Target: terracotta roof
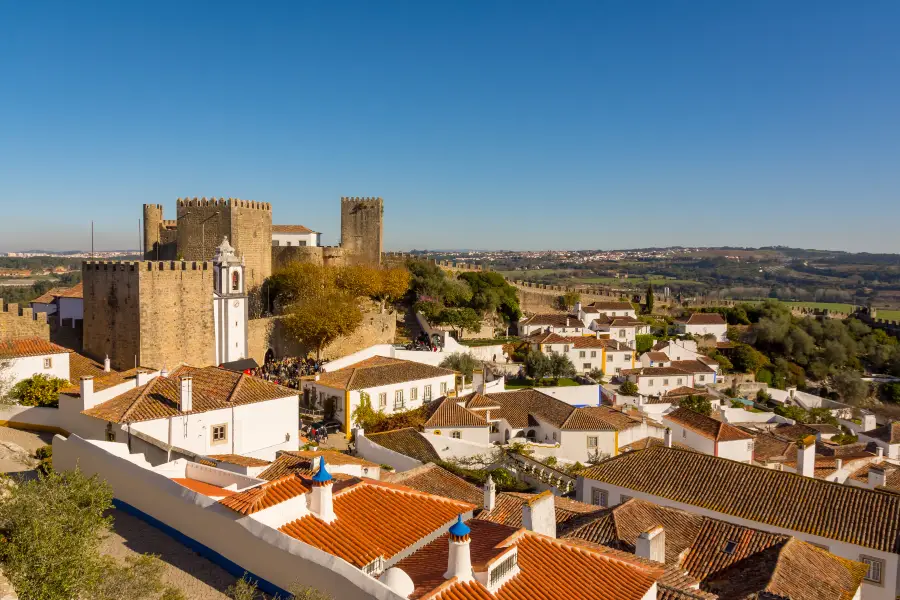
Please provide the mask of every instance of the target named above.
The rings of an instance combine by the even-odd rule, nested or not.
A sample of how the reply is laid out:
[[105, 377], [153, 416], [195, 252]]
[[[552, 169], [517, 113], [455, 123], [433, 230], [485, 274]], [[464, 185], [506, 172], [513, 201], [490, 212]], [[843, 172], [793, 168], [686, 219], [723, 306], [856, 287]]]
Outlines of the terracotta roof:
[[638, 319], [628, 316], [618, 316], [612, 317], [604, 314], [592, 321], [600, 326], [619, 327], [633, 327], [648, 326], [648, 324]]
[[[517, 528], [522, 526], [522, 507], [530, 500], [534, 498], [539, 494], [503, 492], [496, 494], [494, 510], [481, 512], [476, 518]], [[597, 506], [572, 500], [559, 496], [554, 496], [556, 521], [558, 527], [576, 518], [589, 514], [595, 514], [602, 510]]]
[[270, 465], [271, 461], [264, 460], [247, 456], [236, 454], [217, 454], [215, 455], [208, 455], [208, 457], [218, 462], [223, 462], [236, 465], [248, 467], [258, 467]]
[[[627, 452], [646, 449], [656, 446], [664, 446], [664, 440], [656, 437], [645, 437], [623, 446], [619, 446], [619, 452]], [[680, 449], [690, 451], [697, 451], [692, 448], [678, 442], [673, 441], [673, 446]]]
[[63, 388], [59, 392], [75, 397], [80, 397], [80, 381], [83, 376], [93, 376], [93, 388], [95, 392], [103, 390], [108, 388], [134, 379], [139, 371], [152, 371], [152, 369], [130, 369], [126, 371], [115, 371], [105, 372], [103, 364], [83, 355], [73, 352], [69, 359], [69, 377], [70, 385]]
[[472, 504], [479, 508], [483, 505], [484, 492], [479, 488], [445, 469], [433, 463], [429, 463], [403, 472], [382, 474], [382, 481], [399, 484], [426, 493], [453, 499]]
[[886, 480], [886, 484], [878, 489], [896, 492], [900, 491], [900, 469], [889, 463], [867, 463], [852, 473], [849, 478], [862, 483], [868, 483], [868, 475], [871, 467], [876, 466], [880, 467], [885, 470]]
[[475, 572], [486, 570], [487, 561], [496, 558], [513, 546], [517, 546], [517, 560], [520, 571], [492, 594], [477, 581], [462, 583], [455, 580], [446, 581], [443, 576], [448, 564], [449, 545], [446, 534], [395, 565], [410, 576], [415, 586], [411, 600], [428, 597], [443, 600], [530, 600], [539, 598], [549, 600], [577, 599], [582, 600], [637, 600], [644, 597], [664, 571], [662, 567], [654, 567], [600, 548], [571, 543], [485, 521], [473, 520], [468, 523], [471, 531], [470, 549]]
[[458, 404], [460, 399], [445, 397], [436, 400], [426, 406], [428, 417], [423, 426], [427, 428], [446, 427], [489, 427], [484, 417], [469, 410]]
[[900, 422], [895, 421], [874, 429], [868, 431], [862, 432], [862, 435], [880, 440], [892, 444], [900, 444]]
[[525, 341], [535, 344], [561, 344], [572, 343], [572, 339], [553, 332], [535, 332], [525, 338]]
[[[700, 453], [692, 453], [672, 448], [658, 447], [619, 455], [582, 472], [583, 477], [710, 510], [735, 517], [889, 552], [899, 553], [898, 536], [900, 532], [900, 496], [820, 480], [782, 471], [777, 471]], [[860, 519], [860, 515], [870, 515], [865, 519]]]
[[720, 442], [743, 440], [751, 440], [755, 437], [738, 428], [689, 409], [680, 407], [662, 417], [664, 421], [668, 420], [710, 439]]
[[600, 349], [605, 348], [612, 351], [626, 350], [631, 351], [630, 349], [621, 344], [616, 340], [605, 338], [598, 338], [595, 336], [583, 336], [574, 338], [573, 343], [573, 347], [577, 349], [586, 348], [596, 348]]
[[272, 233], [293, 234], [301, 234], [318, 233], [302, 225], [278, 225], [272, 224]]
[[684, 360], [682, 361], [672, 361], [670, 366], [692, 373], [714, 373], [714, 369], [710, 368], [710, 366], [698, 360]]
[[348, 390], [358, 390], [387, 385], [409, 382], [457, 374], [451, 370], [411, 361], [379, 356], [375, 356], [359, 362], [334, 371], [322, 373], [316, 382], [321, 385], [334, 388]]
[[364, 479], [357, 483], [333, 493], [333, 506], [337, 519], [328, 524], [311, 514], [281, 526], [279, 531], [340, 558], [358, 567], [363, 567], [379, 557], [389, 560], [453, 521], [461, 514], [475, 509], [474, 505], [419, 492], [405, 487]]
[[618, 302], [612, 301], [608, 302], [596, 301], [585, 306], [582, 310], [586, 312], [623, 311], [634, 311], [635, 309], [633, 305], [627, 302]]
[[52, 288], [40, 296], [30, 301], [32, 304], [36, 303], [49, 304], [53, 303], [54, 299], [66, 288]]
[[309, 492], [310, 488], [295, 474], [289, 474], [277, 479], [263, 483], [255, 487], [234, 494], [219, 501], [219, 503], [241, 514], [246, 515], [255, 513]]
[[526, 318], [519, 323], [525, 325], [532, 325], [558, 327], [566, 327], [585, 328], [582, 322], [578, 315], [554, 313], [547, 313], [543, 314], [536, 314]]
[[439, 462], [441, 458], [431, 444], [413, 427], [385, 432], [366, 434], [367, 438], [378, 445], [415, 459], [422, 463]]
[[460, 398], [460, 399], [465, 401], [466, 408], [470, 410], [485, 410], [495, 408], [500, 408], [500, 404], [488, 397], [476, 392], [474, 392]]
[[275, 460], [269, 467], [258, 475], [261, 479], [273, 480], [288, 474], [293, 473], [307, 477], [311, 477], [313, 473], [313, 458], [324, 456], [328, 466], [357, 465], [368, 468], [379, 467], [378, 464], [340, 452], [331, 450], [320, 450], [318, 451], [279, 451]]
[[[167, 377], [156, 377], [146, 384], [130, 390], [114, 398], [81, 412], [86, 415], [116, 423], [127, 423], [151, 420], [186, 414], [196, 414], [208, 411], [295, 396], [297, 391], [243, 374], [213, 367], [198, 368], [181, 367]], [[179, 407], [180, 376], [193, 376], [192, 411], [182, 412]]]
[[645, 354], [649, 360], [660, 362], [669, 362], [669, 358], [667, 354], [663, 352], [650, 351]]
[[678, 322], [693, 325], [726, 325], [727, 323], [720, 313], [693, 313], [686, 319], [679, 319]]
[[83, 283], [79, 281], [79, 283], [70, 288], [62, 290], [57, 294], [58, 297], [63, 298], [76, 298], [80, 299], [83, 298]]
[[838, 427], [830, 424], [826, 424], [804, 424], [804, 426], [817, 432], [824, 434], [840, 434], [842, 430]]
[[612, 408], [602, 406], [577, 408], [553, 397], [532, 389], [525, 389], [505, 392], [487, 394], [487, 397], [499, 404], [501, 408], [491, 413], [491, 418], [503, 418], [513, 427], [520, 428], [530, 427], [531, 423], [529, 417], [538, 418], [558, 428], [566, 430], [619, 431], [640, 423], [640, 419], [632, 417]]
[[197, 480], [186, 478], [172, 478], [173, 481], [188, 489], [210, 497], [227, 497], [235, 494], [237, 492]]
[[70, 353], [70, 350], [48, 341], [38, 338], [16, 338], [3, 341], [0, 341], [0, 359], [8, 359], [55, 354]]
[[686, 376], [690, 374], [689, 372], [672, 366], [668, 366], [666, 367], [639, 367], [632, 369], [623, 369], [620, 373], [627, 375], [635, 375], [639, 377], [675, 376]]
[[695, 388], [687, 386], [681, 386], [667, 391], [665, 396], [669, 398], [676, 397], [703, 396], [708, 396], [709, 392], [704, 389]]

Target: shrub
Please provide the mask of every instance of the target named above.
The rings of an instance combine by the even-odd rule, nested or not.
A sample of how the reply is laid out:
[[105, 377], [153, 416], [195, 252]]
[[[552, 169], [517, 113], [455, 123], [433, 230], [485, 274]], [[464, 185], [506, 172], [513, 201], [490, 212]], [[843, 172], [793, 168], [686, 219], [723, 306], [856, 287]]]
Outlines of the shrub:
[[634, 382], [630, 381], [626, 381], [620, 385], [619, 390], [620, 393], [627, 396], [633, 396], [638, 394], [638, 386]]
[[10, 392], [10, 396], [18, 401], [20, 405], [27, 406], [48, 407], [57, 408], [58, 402], [59, 390], [68, 385], [68, 381], [63, 379], [53, 377], [42, 374], [37, 374], [30, 378], [18, 382]]

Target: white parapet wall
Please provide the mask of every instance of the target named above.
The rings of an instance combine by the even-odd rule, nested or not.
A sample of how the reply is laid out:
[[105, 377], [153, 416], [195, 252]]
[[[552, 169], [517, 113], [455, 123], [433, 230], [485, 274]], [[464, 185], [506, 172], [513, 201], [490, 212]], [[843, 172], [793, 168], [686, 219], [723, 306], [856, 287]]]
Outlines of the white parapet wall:
[[600, 405], [600, 384], [594, 384], [592, 385], [564, 386], [534, 388], [540, 392], [549, 395], [568, 404], [575, 406], [587, 405], [588, 406], [596, 406]]
[[379, 445], [365, 436], [361, 430], [357, 430], [356, 437], [356, 454], [366, 460], [382, 465], [388, 465], [398, 472], [412, 469], [423, 465], [423, 463], [406, 455], [402, 454]]
[[57, 435], [53, 439], [54, 469], [71, 470], [78, 468], [87, 475], [97, 475], [108, 482], [112, 488], [117, 506], [148, 521], [239, 577], [245, 572], [258, 581], [265, 592], [284, 594], [291, 585], [298, 582], [313, 587], [341, 600], [402, 600], [400, 596], [378, 581], [341, 559], [301, 542], [249, 517], [245, 517], [223, 506], [206, 496], [186, 488], [149, 466], [141, 455], [129, 455], [125, 444], [87, 441], [73, 434], [67, 438]]

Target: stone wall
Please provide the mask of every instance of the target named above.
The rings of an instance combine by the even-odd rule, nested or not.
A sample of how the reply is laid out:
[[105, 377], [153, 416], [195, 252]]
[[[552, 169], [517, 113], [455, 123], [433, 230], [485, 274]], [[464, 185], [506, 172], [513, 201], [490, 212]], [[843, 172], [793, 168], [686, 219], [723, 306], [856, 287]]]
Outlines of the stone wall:
[[143, 262], [84, 261], [82, 267], [84, 312], [83, 329], [83, 353], [100, 361], [108, 354], [114, 369], [121, 370], [132, 368], [140, 352], [139, 289], [139, 266]]
[[383, 251], [383, 198], [349, 198], [343, 197], [341, 201], [341, 247], [346, 251], [345, 259], [352, 264], [363, 264], [380, 265]]
[[[278, 316], [248, 321], [249, 355], [262, 365], [267, 351], [271, 349], [276, 357], [314, 355], [315, 350], [304, 346], [291, 339], [282, 323], [283, 316]], [[396, 313], [388, 311], [384, 313], [370, 312], [364, 314], [363, 323], [352, 335], [338, 339], [323, 350], [322, 357], [330, 359], [338, 358], [377, 344], [393, 343], [396, 332]]]
[[47, 321], [46, 313], [38, 313], [37, 319], [29, 306], [20, 308], [18, 304], [12, 304], [4, 305], [4, 301], [0, 297], [0, 341], [18, 338], [30, 338], [34, 337], [46, 340], [50, 340], [50, 327]]
[[323, 248], [315, 246], [271, 246], [271, 260], [273, 269], [276, 270], [282, 268], [292, 262], [299, 262], [319, 265], [323, 265], [324, 261], [323, 256]]
[[272, 274], [272, 212], [268, 204], [256, 202], [234, 201], [231, 205], [231, 235], [229, 239], [238, 256], [244, 259], [245, 271], [245, 278], [248, 292], [261, 285]]

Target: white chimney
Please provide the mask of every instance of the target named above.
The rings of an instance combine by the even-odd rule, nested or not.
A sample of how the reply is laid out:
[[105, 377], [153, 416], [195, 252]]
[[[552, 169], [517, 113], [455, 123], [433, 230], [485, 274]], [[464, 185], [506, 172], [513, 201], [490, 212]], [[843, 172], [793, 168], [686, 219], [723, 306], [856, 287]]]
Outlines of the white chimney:
[[869, 413], [862, 416], [862, 431], [869, 431], [876, 428], [877, 424], [876, 419], [874, 414]]
[[460, 582], [472, 581], [474, 577], [471, 563], [470, 540], [470, 528], [462, 522], [462, 514], [457, 521], [449, 530], [449, 543], [448, 568], [444, 575], [445, 579], [455, 578]]
[[883, 466], [879, 465], [870, 465], [868, 476], [868, 485], [873, 489], [877, 487], [886, 485], [886, 478], [887, 474]]
[[83, 403], [86, 408], [92, 406], [91, 397], [94, 392], [93, 376], [82, 376], [80, 380], [80, 395]]
[[664, 435], [664, 443], [666, 447], [671, 448], [672, 446], [672, 433], [671, 429], [667, 427], [665, 430]]
[[601, 333], [602, 332], [598, 331], [596, 333], [596, 339], [601, 339]]
[[312, 489], [310, 493], [309, 508], [310, 512], [323, 521], [330, 524], [337, 518], [333, 508], [333, 479], [327, 469], [324, 457], [321, 457], [318, 463], [318, 469], [311, 479], [312, 481]]
[[137, 387], [143, 386], [151, 381], [153, 377], [153, 374], [142, 370], [137, 372], [136, 377], [136, 383]]
[[484, 510], [490, 512], [496, 507], [496, 487], [491, 476], [489, 474], [484, 487]]
[[168, 365], [164, 365], [162, 370], [160, 372], [160, 376], [165, 378], [169, 376], [169, 372], [167, 366]]
[[811, 435], [797, 441], [797, 472], [806, 477], [814, 477], [815, 461], [815, 437]]
[[566, 322], [566, 326], [568, 327], [570, 323], [570, 320], [568, 316], [567, 315]]
[[640, 557], [657, 562], [665, 563], [665, 529], [658, 525], [642, 533], [638, 537], [635, 544], [635, 554]]
[[531, 531], [551, 537], [556, 538], [556, 527], [555, 504], [554, 495], [548, 490], [532, 498], [523, 505], [522, 510], [522, 523], [525, 528]]
[[111, 372], [111, 363], [110, 359], [108, 355], [107, 354], [104, 360], [104, 372], [108, 373]]
[[876, 449], [876, 455], [879, 460], [879, 463], [884, 457], [884, 448], [880, 446], [879, 445]]
[[843, 460], [839, 458], [835, 458], [835, 469], [836, 471], [840, 471], [842, 469], [843, 465]]
[[184, 413], [192, 411], [192, 390], [193, 386], [192, 377], [188, 376], [183, 376], [180, 381], [179, 410]]
[[576, 314], [580, 315], [582, 308], [582, 303], [579, 301], [574, 303], [574, 310]]

